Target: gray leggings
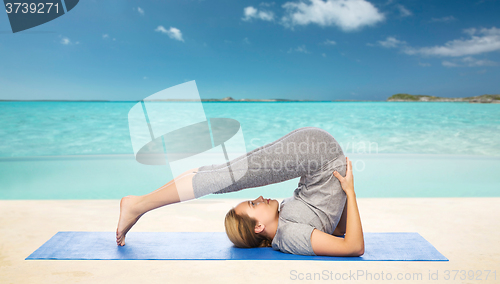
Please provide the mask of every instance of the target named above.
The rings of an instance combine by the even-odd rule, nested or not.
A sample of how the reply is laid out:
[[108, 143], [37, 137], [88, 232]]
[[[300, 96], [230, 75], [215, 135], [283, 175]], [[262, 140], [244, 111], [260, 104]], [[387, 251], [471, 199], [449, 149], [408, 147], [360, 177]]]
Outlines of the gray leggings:
[[343, 155], [342, 149], [332, 135], [318, 127], [303, 127], [289, 133], [275, 141], [255, 149], [232, 160], [227, 163], [200, 167], [194, 176], [192, 181], [195, 199], [212, 193], [219, 194], [237, 191], [248, 188], [258, 187], [281, 182], [295, 178], [313, 174], [327, 166], [327, 163]]

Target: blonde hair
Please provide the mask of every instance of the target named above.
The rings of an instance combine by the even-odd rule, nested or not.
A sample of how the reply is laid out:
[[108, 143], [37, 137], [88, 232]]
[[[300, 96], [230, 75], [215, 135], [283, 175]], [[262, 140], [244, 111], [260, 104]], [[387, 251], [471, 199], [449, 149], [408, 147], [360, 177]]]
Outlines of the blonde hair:
[[233, 208], [227, 212], [224, 222], [226, 233], [231, 242], [237, 247], [244, 248], [267, 247], [271, 247], [272, 239], [269, 238], [260, 234], [255, 233], [254, 229], [257, 223], [257, 220], [245, 214], [240, 215], [236, 214], [235, 209]]

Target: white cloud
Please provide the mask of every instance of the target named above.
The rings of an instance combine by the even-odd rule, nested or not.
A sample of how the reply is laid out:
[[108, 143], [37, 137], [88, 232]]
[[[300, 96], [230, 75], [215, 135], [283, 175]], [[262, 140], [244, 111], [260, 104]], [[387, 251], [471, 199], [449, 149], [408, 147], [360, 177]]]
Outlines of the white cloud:
[[302, 1], [296, 2], [288, 2], [282, 5], [285, 10], [285, 15], [282, 19], [282, 24], [286, 27], [292, 28], [297, 25], [301, 25], [316, 24], [320, 26], [337, 26], [345, 31], [352, 31], [357, 30], [365, 26], [373, 25], [385, 19], [384, 15], [378, 11], [374, 5], [365, 0], [305, 0], [309, 2]]
[[178, 29], [174, 27], [170, 27], [169, 31], [168, 29], [167, 31], [163, 26], [159, 25], [155, 30], [155, 31], [167, 34], [170, 38], [184, 42], [181, 31]]
[[145, 13], [143, 9], [139, 7], [137, 7], [137, 11], [142, 15], [144, 15], [144, 13]]
[[269, 7], [274, 5], [276, 3], [274, 2], [267, 3], [263, 2], [258, 5], [262, 6]]
[[69, 38], [65, 37], [62, 38], [60, 43], [64, 45], [68, 45], [71, 44], [71, 40]]
[[104, 39], [109, 38], [109, 35], [107, 34], [103, 34], [102, 37]]
[[388, 48], [396, 48], [400, 46], [405, 45], [406, 43], [405, 41], [401, 41], [397, 39], [394, 37], [387, 37], [386, 40], [382, 41], [378, 41], [378, 44], [383, 47]]
[[477, 29], [475, 28], [471, 28], [467, 29], [464, 29], [463, 32], [471, 36], [473, 36], [477, 31]]
[[452, 16], [445, 16], [447, 17], [437, 18], [433, 18], [428, 22], [442, 22], [446, 23], [451, 22], [455, 20], [456, 20], [456, 18]]
[[248, 38], [246, 36], [243, 40], [244, 43], [246, 44], [250, 44], [250, 42]]
[[328, 40], [328, 39], [323, 43], [326, 45], [335, 45], [338, 44], [334, 41], [332, 40]]
[[290, 48], [288, 52], [289, 53], [295, 52], [299, 52], [307, 54], [311, 53], [309, 52], [308, 52], [305, 46], [306, 45], [301, 45], [294, 49]]
[[321, 56], [326, 57], [326, 54], [324, 53], [321, 54], [323, 55]]
[[273, 21], [274, 19], [274, 13], [270, 11], [259, 10], [251, 6], [247, 6], [249, 7], [244, 8], [244, 17], [241, 19], [244, 21], [249, 21], [253, 19], [258, 19], [266, 21]]
[[446, 42], [443, 46], [439, 46], [416, 48], [406, 47], [403, 51], [408, 54], [413, 55], [417, 54], [431, 56], [443, 56], [458, 57], [490, 52], [500, 50], [500, 29], [493, 27], [489, 29], [483, 28], [479, 30], [473, 28], [464, 30], [464, 32], [470, 35], [470, 39], [458, 39]]
[[469, 57], [465, 57], [458, 60], [450, 61], [444, 61], [443, 60], [442, 65], [446, 67], [471, 67], [490, 66], [496, 66], [499, 64], [496, 62], [485, 59], [481, 60], [468, 56]]
[[[500, 62], [496, 62], [486, 59], [477, 59], [470, 56], [495, 51], [500, 51], [500, 29], [493, 27], [489, 29], [485, 28], [478, 29], [470, 28], [462, 31], [471, 38], [465, 39], [458, 39], [446, 42], [443, 46], [439, 46], [415, 48], [410, 46], [404, 41], [399, 40], [394, 37], [387, 37], [386, 40], [378, 41], [378, 45], [387, 48], [398, 48], [403, 52], [409, 55], [436, 56], [445, 57], [453, 57], [456, 59], [444, 60], [440, 63], [446, 67], [467, 67], [490, 66], [499, 66]], [[418, 64], [423, 67], [431, 66], [429, 63], [423, 63], [419, 62]], [[374, 44], [366, 44], [370, 46], [374, 46]]]
[[495, 62], [485, 59], [484, 60], [480, 60], [470, 57], [464, 57], [466, 58], [462, 58], [462, 62], [463, 62], [468, 66], [472, 67], [473, 66], [497, 66], [498, 64], [499, 63]]
[[398, 4], [397, 6], [400, 12], [400, 15], [403, 17], [411, 16], [412, 14], [412, 12], [410, 11], [402, 5]]
[[241, 20], [248, 21], [252, 18], [257, 16], [257, 14], [258, 10], [251, 6], [247, 6], [249, 7], [244, 8], [244, 16]]
[[443, 61], [442, 64], [443, 66], [448, 67], [457, 67], [460, 66], [456, 64], [448, 61]]

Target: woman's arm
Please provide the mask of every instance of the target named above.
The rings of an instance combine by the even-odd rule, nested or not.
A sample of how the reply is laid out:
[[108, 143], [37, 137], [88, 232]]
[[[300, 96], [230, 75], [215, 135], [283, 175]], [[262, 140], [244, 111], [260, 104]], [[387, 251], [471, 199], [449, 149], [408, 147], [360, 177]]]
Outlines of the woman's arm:
[[347, 164], [346, 177], [342, 177], [338, 172], [333, 172], [334, 176], [338, 178], [347, 196], [347, 202], [346, 231], [344, 238], [333, 236], [316, 229], [313, 230], [311, 237], [311, 243], [313, 250], [316, 255], [336, 256], [359, 256], [364, 254], [364, 243], [363, 232], [354, 190], [352, 170], [352, 164], [346, 156]]
[[347, 209], [347, 199], [340, 219], [333, 233], [334, 236], [344, 236], [346, 232], [346, 227]]

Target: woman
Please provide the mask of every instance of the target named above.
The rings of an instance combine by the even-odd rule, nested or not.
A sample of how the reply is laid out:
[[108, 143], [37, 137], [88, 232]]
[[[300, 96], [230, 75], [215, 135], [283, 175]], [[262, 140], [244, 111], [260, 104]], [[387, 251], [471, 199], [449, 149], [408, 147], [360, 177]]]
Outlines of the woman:
[[[295, 178], [301, 177], [292, 197], [284, 199], [280, 204], [275, 200], [259, 198], [241, 203], [227, 213], [225, 220], [226, 233], [231, 241], [238, 247], [258, 247], [269, 246], [286, 253], [306, 255], [345, 256], [361, 256], [364, 252], [364, 238], [353, 185], [352, 164], [344, 155], [338, 143], [328, 132], [316, 127], [304, 127], [295, 130], [273, 142], [258, 148], [226, 163], [218, 165], [205, 166], [187, 171], [157, 190], [144, 196], [129, 196], [122, 198], [120, 206], [120, 216], [116, 235], [118, 245], [125, 246], [125, 235], [143, 214], [158, 207], [203, 196], [212, 193], [219, 194], [276, 183]], [[339, 237], [345, 233], [345, 238]]]

